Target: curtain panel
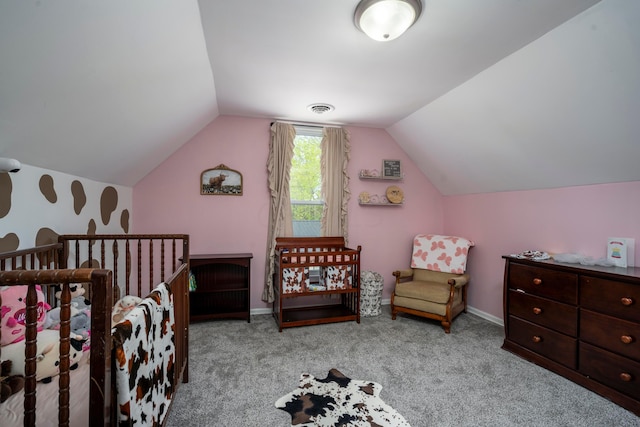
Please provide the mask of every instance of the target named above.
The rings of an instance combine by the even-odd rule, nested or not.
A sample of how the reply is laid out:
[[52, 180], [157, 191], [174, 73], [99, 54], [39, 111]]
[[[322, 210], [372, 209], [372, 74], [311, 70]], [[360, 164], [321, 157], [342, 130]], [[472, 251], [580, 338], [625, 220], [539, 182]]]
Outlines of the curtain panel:
[[274, 302], [274, 289], [273, 279], [276, 237], [293, 237], [292, 213], [291, 209], [289, 183], [291, 166], [294, 150], [295, 129], [293, 125], [279, 122], [275, 122], [271, 127], [271, 133], [269, 153], [267, 165], [270, 200], [267, 246], [265, 269], [265, 285], [262, 296], [262, 300], [269, 303]]
[[323, 131], [323, 138], [321, 144], [321, 165], [322, 187], [322, 196], [325, 203], [321, 223], [322, 236], [343, 236], [348, 246], [348, 228], [347, 224], [348, 202], [350, 197], [349, 178], [347, 169], [350, 156], [350, 137], [348, 131], [342, 128], [326, 127]]

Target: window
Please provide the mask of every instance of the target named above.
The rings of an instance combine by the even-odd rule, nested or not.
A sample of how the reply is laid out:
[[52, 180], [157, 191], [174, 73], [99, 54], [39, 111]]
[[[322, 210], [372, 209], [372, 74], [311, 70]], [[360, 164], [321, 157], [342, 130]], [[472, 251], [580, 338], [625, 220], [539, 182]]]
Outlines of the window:
[[322, 128], [295, 126], [296, 132], [296, 137], [294, 141], [294, 152], [290, 174], [290, 195], [292, 212], [293, 232], [295, 237], [321, 237], [321, 220], [324, 204], [321, 193], [321, 169], [320, 165], [321, 153]]

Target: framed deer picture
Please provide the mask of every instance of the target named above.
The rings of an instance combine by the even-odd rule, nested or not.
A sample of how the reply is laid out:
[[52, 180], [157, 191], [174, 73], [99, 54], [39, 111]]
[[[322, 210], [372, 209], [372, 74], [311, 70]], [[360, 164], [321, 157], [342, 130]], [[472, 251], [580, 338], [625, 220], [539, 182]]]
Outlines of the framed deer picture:
[[203, 195], [234, 195], [238, 196], [242, 195], [243, 187], [242, 178], [242, 174], [235, 170], [229, 168], [222, 163], [214, 168], [205, 170], [201, 174], [201, 189], [200, 193]]

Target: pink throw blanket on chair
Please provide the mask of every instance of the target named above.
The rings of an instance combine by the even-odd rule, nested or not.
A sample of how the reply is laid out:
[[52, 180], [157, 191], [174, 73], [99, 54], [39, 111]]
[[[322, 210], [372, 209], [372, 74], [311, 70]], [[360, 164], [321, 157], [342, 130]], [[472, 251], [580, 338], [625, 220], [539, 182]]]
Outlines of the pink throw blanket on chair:
[[468, 251], [470, 247], [475, 246], [472, 241], [460, 237], [426, 234], [415, 235], [412, 256], [411, 267], [425, 269], [429, 270], [462, 274], [466, 271], [466, 266]]

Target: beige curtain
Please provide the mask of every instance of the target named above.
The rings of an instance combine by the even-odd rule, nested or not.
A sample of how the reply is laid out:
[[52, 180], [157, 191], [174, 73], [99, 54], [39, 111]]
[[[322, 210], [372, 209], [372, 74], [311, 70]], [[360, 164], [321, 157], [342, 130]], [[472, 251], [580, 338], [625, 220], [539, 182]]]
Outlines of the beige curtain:
[[349, 133], [343, 128], [329, 127], [323, 129], [323, 138], [321, 144], [321, 165], [322, 187], [322, 196], [325, 203], [322, 216], [321, 231], [323, 236], [343, 236], [348, 243], [347, 210], [350, 195], [347, 168], [350, 155]]
[[294, 149], [294, 141], [296, 133], [293, 125], [279, 122], [275, 122], [271, 127], [271, 133], [269, 155], [267, 164], [270, 199], [270, 204], [265, 275], [265, 285], [262, 296], [262, 300], [269, 303], [274, 302], [274, 294], [273, 279], [276, 237], [289, 237], [293, 236], [292, 216], [289, 190], [290, 172]]

